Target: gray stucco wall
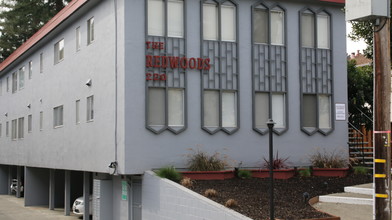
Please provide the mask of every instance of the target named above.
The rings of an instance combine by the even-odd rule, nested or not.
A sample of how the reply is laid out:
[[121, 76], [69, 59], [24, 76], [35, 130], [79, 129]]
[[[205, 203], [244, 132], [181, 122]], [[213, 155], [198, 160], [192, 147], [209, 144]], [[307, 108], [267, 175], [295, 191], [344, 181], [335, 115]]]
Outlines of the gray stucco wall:
[[[0, 164], [10, 164], [78, 170], [109, 172], [108, 166], [114, 159], [114, 99], [115, 87], [114, 66], [114, 17], [112, 13], [114, 9], [113, 1], [102, 1], [93, 8], [91, 2], [66, 21], [39, 44], [30, 50], [20, 59], [15, 62], [13, 69], [6, 70], [5, 75], [0, 76], [4, 87], [0, 98], [0, 120], [3, 130], [0, 140]], [[6, 77], [12, 80], [11, 74], [25, 65], [25, 88], [14, 93], [6, 91]], [[19, 118], [24, 116], [24, 138], [15, 141], [11, 141], [11, 120]], [[64, 126], [57, 128], [53, 128], [53, 108], [60, 105], [64, 105]], [[65, 43], [65, 59], [58, 64], [54, 64], [54, 44], [62, 39]], [[94, 94], [94, 122], [86, 122], [86, 98]], [[95, 21], [95, 40], [91, 45], [87, 45], [87, 20], [92, 17]], [[80, 25], [81, 35], [81, 50], [76, 52], [76, 36], [75, 29]], [[76, 124], [75, 117], [75, 100], [80, 100], [80, 124]], [[32, 114], [32, 133], [27, 133], [27, 116]], [[33, 75], [31, 80], [28, 79], [28, 63], [31, 59], [33, 63]], [[42, 74], [39, 70], [39, 62], [40, 53], [43, 53], [44, 61], [44, 69]], [[39, 115], [43, 110], [43, 131], [39, 130]], [[5, 133], [6, 120], [10, 125], [10, 136], [6, 137]], [[85, 84], [88, 79], [92, 79], [92, 86], [88, 88]], [[31, 103], [31, 108], [26, 107]]]
[[[187, 74], [188, 127], [185, 131], [177, 135], [167, 131], [157, 135], [145, 129], [145, 60], [144, 56], [145, 36], [144, 30], [145, 26], [144, 1], [126, 1], [125, 8], [127, 12], [125, 16], [125, 147], [126, 162], [125, 167], [127, 173], [140, 173], [148, 169], [171, 165], [182, 167], [186, 167], [186, 155], [191, 153], [190, 148], [195, 150], [199, 149], [211, 153], [218, 152], [230, 158], [231, 165], [235, 166], [242, 161], [242, 166], [257, 167], [261, 165], [264, 157], [268, 157], [268, 135], [262, 136], [252, 130], [251, 45], [251, 5], [257, 1], [246, 0], [237, 1], [239, 13], [239, 50], [240, 88], [239, 92], [240, 108], [240, 129], [230, 136], [220, 131], [212, 136], [201, 129], [201, 114], [200, 71], [188, 69]], [[279, 152], [280, 156], [289, 158], [293, 165], [309, 165], [308, 155], [317, 148], [326, 148], [330, 150], [342, 150], [343, 155], [348, 155], [347, 142], [347, 121], [335, 121], [335, 128], [333, 132], [326, 136], [319, 133], [309, 136], [301, 131], [300, 124], [299, 52], [299, 11], [306, 6], [316, 10], [325, 9], [331, 13], [332, 27], [334, 90], [334, 103], [347, 103], [346, 78], [345, 25], [344, 16], [341, 8], [325, 5], [287, 1], [278, 1], [286, 10], [287, 21], [288, 81], [288, 114], [289, 130], [282, 135], [274, 137], [274, 150]], [[200, 57], [200, 1], [186, 1], [187, 57]], [[331, 118], [335, 120], [335, 114]]]

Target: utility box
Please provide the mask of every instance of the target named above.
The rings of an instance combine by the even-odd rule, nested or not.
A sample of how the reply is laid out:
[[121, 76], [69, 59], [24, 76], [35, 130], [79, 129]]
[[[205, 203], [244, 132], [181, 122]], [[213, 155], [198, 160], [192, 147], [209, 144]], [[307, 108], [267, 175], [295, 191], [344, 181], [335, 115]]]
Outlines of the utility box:
[[390, 0], [346, 0], [346, 20], [349, 21], [356, 21], [373, 20], [380, 17], [389, 17], [390, 15], [389, 9], [390, 7]]

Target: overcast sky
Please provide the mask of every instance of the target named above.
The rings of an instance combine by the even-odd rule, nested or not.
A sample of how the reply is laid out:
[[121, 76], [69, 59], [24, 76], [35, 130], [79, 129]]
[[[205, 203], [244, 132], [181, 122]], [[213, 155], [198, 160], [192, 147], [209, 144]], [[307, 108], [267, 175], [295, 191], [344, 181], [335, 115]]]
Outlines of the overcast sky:
[[[364, 41], [363, 40], [358, 42], [353, 42], [348, 37], [346, 41], [347, 43], [347, 47], [346, 51], [349, 55], [350, 54], [353, 52], [357, 53], [357, 50], [360, 50], [361, 53], [363, 53], [362, 50], [364, 50], [366, 47], [366, 45]], [[351, 25], [350, 23], [346, 23], [346, 37], [351, 31]]]

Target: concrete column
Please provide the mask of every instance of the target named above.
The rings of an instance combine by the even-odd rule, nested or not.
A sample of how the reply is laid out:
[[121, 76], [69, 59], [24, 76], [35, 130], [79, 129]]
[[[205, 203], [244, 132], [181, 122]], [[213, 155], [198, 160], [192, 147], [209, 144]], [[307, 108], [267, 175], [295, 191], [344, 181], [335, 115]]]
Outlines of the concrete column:
[[10, 185], [8, 185], [8, 166], [2, 165], [0, 165], [0, 193], [1, 195], [5, 195], [8, 194], [8, 190], [10, 187]]
[[25, 184], [22, 183], [21, 174], [21, 168], [22, 168], [21, 166], [17, 166], [17, 184], [18, 188], [17, 186], [16, 196], [17, 198], [21, 198], [21, 188], [20, 186]]
[[10, 186], [11, 186], [12, 182], [12, 167], [10, 166], [8, 166], [8, 195], [11, 195], [12, 193]]
[[65, 174], [65, 179], [64, 183], [65, 187], [64, 194], [65, 192], [64, 199], [64, 214], [65, 216], [69, 216], [70, 215], [71, 203], [71, 178], [70, 171], [66, 170], [64, 176]]
[[49, 174], [49, 208], [50, 210], [54, 210], [55, 206], [55, 171], [54, 169], [50, 169]]
[[83, 189], [84, 207], [83, 220], [89, 220], [90, 206], [90, 199], [89, 201], [90, 195], [90, 173], [88, 172], [84, 172], [83, 185]]

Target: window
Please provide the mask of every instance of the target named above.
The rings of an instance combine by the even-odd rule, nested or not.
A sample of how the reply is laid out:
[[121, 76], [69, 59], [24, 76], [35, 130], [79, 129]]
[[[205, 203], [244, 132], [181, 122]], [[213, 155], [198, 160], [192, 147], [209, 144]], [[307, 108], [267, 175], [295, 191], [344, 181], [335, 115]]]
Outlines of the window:
[[94, 40], [94, 17], [90, 18], [87, 22], [87, 44], [90, 45]]
[[2, 94], [2, 80], [0, 80], [0, 97]]
[[201, 74], [202, 88], [202, 129], [211, 134], [213, 134], [221, 130], [229, 134], [231, 134], [238, 130], [239, 126], [238, 111], [238, 85], [239, 81], [237, 33], [237, 9], [235, 3], [229, 0], [221, 1], [204, 0], [202, 8], [202, 26], [201, 30], [202, 34], [202, 57], [209, 60], [211, 68], [207, 70], [203, 69]]
[[252, 6], [252, 23], [253, 43], [252, 47], [253, 73], [253, 129], [260, 134], [265, 134], [269, 131], [266, 122], [271, 118], [275, 123], [273, 133], [281, 134], [287, 130], [287, 115], [286, 110], [287, 106], [286, 93], [287, 89], [286, 62], [285, 31], [285, 10], [278, 5], [269, 6], [262, 3], [258, 3]]
[[56, 64], [63, 60], [64, 58], [64, 39], [61, 40], [54, 45], [54, 60], [55, 58], [54, 63]]
[[6, 91], [9, 92], [9, 87], [10, 89], [9, 82], [9, 78], [7, 75], [6, 82]]
[[[206, 1], [203, 5], [203, 40], [213, 40], [232, 41], [236, 41], [236, 8], [234, 4], [229, 1], [226, 1], [219, 5], [213, 1]], [[219, 32], [220, 36], [221, 39], [219, 39]], [[218, 18], [220, 13], [220, 19]]]
[[40, 73], [43, 73], [43, 66], [44, 62], [43, 57], [43, 53], [41, 53], [40, 56]]
[[148, 125], [151, 126], [164, 126], [165, 124], [165, 117], [166, 113], [165, 108], [165, 89], [161, 88], [149, 88], [149, 92], [148, 101], [149, 105], [148, 118]]
[[11, 138], [12, 140], [16, 140], [17, 138], [17, 120], [15, 119], [16, 120], [12, 120], [11, 129]]
[[75, 113], [76, 111], [75, 115], [76, 119], [76, 124], [79, 124], [80, 122], [80, 100], [76, 100], [75, 105]]
[[12, 75], [12, 93], [16, 93], [18, 84], [18, 77], [17, 72], [14, 72]]
[[309, 135], [319, 132], [327, 136], [333, 129], [333, 122], [332, 118], [333, 112], [332, 105], [333, 95], [332, 80], [333, 82], [332, 63], [332, 55], [330, 37], [331, 39], [330, 26], [330, 13], [323, 11], [313, 12], [316, 11], [307, 8], [301, 11], [300, 15], [301, 33], [300, 71], [301, 79], [301, 123], [302, 131]]
[[[155, 36], [160, 36], [177, 37], [181, 38], [184, 37], [184, 4], [183, 0], [148, 0], [148, 35]], [[167, 22], [167, 31], [165, 31], [165, 26]], [[165, 3], [167, 6], [167, 12], [166, 10]]]
[[63, 106], [57, 106], [59, 107], [55, 107], [53, 113], [53, 124], [54, 128], [61, 126], [63, 126]]
[[32, 65], [32, 61], [29, 61], [28, 67], [29, 69], [29, 79], [32, 79], [32, 72], [33, 71], [32, 67], [33, 69]]
[[40, 120], [39, 127], [42, 132], [43, 128], [43, 113], [41, 110], [40, 115]]
[[18, 119], [18, 137], [19, 139], [23, 139], [24, 137], [24, 117], [22, 117]]
[[80, 27], [77, 27], [76, 30], [76, 51], [79, 51], [81, 47], [81, 36]]
[[169, 89], [168, 92], [168, 125], [173, 127], [178, 126], [184, 126], [184, 93], [183, 89]]
[[9, 137], [9, 123], [7, 120], [6, 125], [6, 137]]
[[94, 118], [94, 100], [93, 98], [95, 97], [91, 96], [89, 97], [87, 97], [87, 121], [92, 121]]
[[32, 131], [32, 115], [28, 115], [28, 132], [31, 133]]
[[23, 89], [24, 88], [25, 78], [25, 68], [23, 65], [23, 67], [19, 69], [19, 90]]
[[2, 124], [0, 122], [0, 138], [2, 135]]

